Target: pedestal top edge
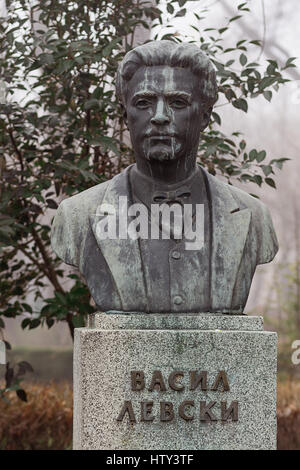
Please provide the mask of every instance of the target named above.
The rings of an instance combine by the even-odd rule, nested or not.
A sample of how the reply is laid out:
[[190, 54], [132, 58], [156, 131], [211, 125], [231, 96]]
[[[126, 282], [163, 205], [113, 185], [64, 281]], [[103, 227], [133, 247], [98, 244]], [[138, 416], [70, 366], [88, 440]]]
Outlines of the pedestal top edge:
[[236, 315], [208, 313], [167, 314], [161, 313], [157, 314], [139, 313], [132, 313], [125, 314], [96, 312], [98, 313], [89, 315], [88, 320], [87, 328], [108, 330], [115, 329], [132, 329], [167, 330], [171, 329], [180, 330], [187, 330], [191, 329], [196, 330], [229, 330], [252, 331], [263, 331], [263, 318], [259, 316]]

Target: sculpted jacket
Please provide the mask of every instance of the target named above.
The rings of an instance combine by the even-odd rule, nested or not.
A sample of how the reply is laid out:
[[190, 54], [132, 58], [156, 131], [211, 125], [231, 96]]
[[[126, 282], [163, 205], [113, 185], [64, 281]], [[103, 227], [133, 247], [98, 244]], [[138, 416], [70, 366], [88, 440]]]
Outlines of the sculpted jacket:
[[[103, 312], [110, 311], [159, 313], [163, 311], [158, 301], [154, 308], [149, 308], [149, 295], [139, 241], [130, 239], [103, 239], [99, 237], [96, 227], [100, 219], [99, 206], [105, 204], [111, 205], [117, 209], [120, 195], [129, 197], [130, 189], [129, 175], [132, 165], [111, 180], [95, 186], [63, 201], [59, 207], [53, 223], [51, 238], [52, 246], [57, 255], [66, 263], [78, 267], [85, 278], [93, 298], [99, 310]], [[214, 312], [238, 314], [242, 313], [247, 300], [256, 265], [270, 262], [274, 257], [278, 249], [278, 245], [269, 211], [263, 203], [241, 190], [222, 182], [202, 169], [208, 187], [211, 204], [211, 222], [210, 280], [207, 295], [209, 299], [207, 311]], [[178, 312], [184, 313], [193, 312], [201, 312], [201, 305], [197, 305], [197, 293], [192, 300], [188, 295], [185, 305], [176, 305], [167, 313]], [[191, 276], [195, 283], [202, 273], [186, 268], [185, 272], [187, 287]], [[179, 303], [180, 296], [176, 296], [175, 303]]]

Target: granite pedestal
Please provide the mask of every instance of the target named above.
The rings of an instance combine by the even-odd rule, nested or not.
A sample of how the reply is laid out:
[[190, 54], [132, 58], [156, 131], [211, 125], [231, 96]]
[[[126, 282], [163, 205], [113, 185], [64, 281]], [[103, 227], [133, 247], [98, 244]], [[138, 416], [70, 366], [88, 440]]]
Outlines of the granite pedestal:
[[74, 449], [132, 450], [137, 449], [166, 450], [231, 449], [276, 449], [276, 399], [277, 337], [276, 333], [264, 331], [262, 318], [241, 315], [193, 314], [98, 314], [90, 316], [88, 327], [75, 330], [74, 368]]

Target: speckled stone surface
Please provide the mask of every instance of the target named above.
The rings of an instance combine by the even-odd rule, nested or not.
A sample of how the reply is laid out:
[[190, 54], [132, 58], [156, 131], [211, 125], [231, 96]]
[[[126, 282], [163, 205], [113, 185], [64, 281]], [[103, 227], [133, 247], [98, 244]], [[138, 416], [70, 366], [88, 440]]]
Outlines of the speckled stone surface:
[[[135, 317], [129, 316], [108, 315], [98, 314], [94, 319], [95, 328], [75, 329], [74, 370], [74, 449], [106, 449], [110, 450], [135, 449], [167, 450], [230, 449], [276, 449], [276, 393], [277, 333], [263, 331], [261, 317], [228, 317], [202, 314], [192, 330], [190, 315], [170, 319], [166, 327], [161, 314], [141, 322], [141, 327], [137, 329]], [[190, 380], [189, 371], [207, 371], [207, 390], [190, 390]], [[221, 403], [225, 400], [227, 409], [233, 401], [238, 401], [238, 422], [231, 419], [221, 421]], [[200, 421], [200, 402], [208, 403], [212, 401], [216, 402], [211, 409], [218, 421]], [[131, 371], [144, 371], [145, 389], [138, 391], [131, 390]], [[160, 401], [173, 403], [174, 420], [166, 422], [160, 421]], [[165, 392], [157, 389], [149, 391], [153, 371], [161, 371], [166, 387]], [[117, 420], [125, 401], [131, 401], [136, 423], [130, 422], [127, 412], [121, 422]], [[184, 373], [175, 384], [184, 385], [184, 390], [176, 391], [170, 388], [168, 381], [170, 373], [177, 370]], [[155, 420], [141, 422], [141, 401], [152, 401], [150, 416]], [[225, 371], [229, 385], [229, 391], [223, 391], [224, 382], [212, 390], [218, 371]], [[186, 420], [179, 416], [178, 409], [182, 401], [194, 401], [194, 406], [184, 408], [187, 416], [195, 415], [193, 420]]]
[[112, 329], [188, 329], [212, 330], [216, 329], [227, 330], [263, 330], [263, 318], [259, 316], [235, 315], [231, 315], [202, 313], [194, 313], [172, 314], [168, 313], [162, 314], [148, 314], [144, 313], [128, 314], [115, 314], [97, 313], [88, 316], [89, 328]]

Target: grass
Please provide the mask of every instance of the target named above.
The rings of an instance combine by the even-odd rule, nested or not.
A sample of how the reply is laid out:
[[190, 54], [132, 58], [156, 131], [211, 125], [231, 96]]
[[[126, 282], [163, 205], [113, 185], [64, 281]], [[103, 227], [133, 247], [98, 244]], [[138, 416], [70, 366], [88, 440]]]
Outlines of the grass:
[[6, 403], [0, 399], [0, 449], [5, 450], [52, 450], [71, 449], [72, 445], [72, 422], [73, 414], [72, 403], [73, 397], [71, 384], [65, 383], [59, 384], [51, 383], [49, 384], [26, 384], [25, 388], [28, 396], [28, 402], [21, 402], [16, 396], [15, 392], [9, 392], [7, 396], [10, 403]]

